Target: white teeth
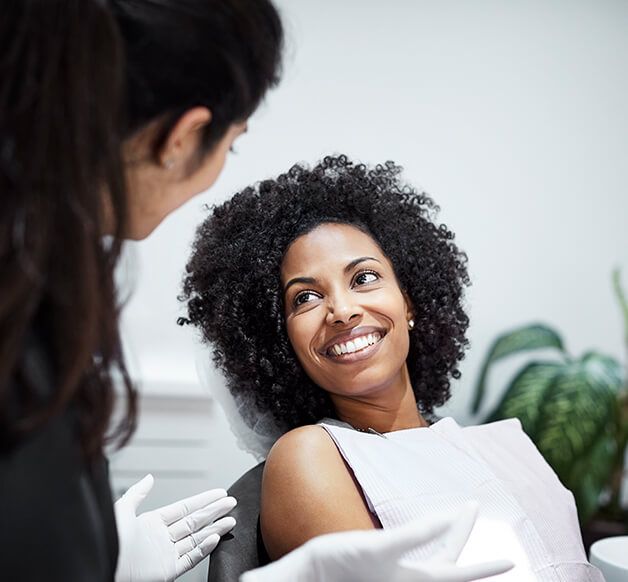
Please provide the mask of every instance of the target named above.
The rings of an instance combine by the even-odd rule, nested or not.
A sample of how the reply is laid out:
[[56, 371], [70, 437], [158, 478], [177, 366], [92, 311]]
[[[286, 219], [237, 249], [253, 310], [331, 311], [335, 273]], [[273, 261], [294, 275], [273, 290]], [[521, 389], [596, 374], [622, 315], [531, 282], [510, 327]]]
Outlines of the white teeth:
[[334, 344], [328, 351], [333, 355], [339, 355], [356, 352], [376, 343], [382, 338], [378, 332], [374, 332], [364, 336], [357, 337], [345, 343]]

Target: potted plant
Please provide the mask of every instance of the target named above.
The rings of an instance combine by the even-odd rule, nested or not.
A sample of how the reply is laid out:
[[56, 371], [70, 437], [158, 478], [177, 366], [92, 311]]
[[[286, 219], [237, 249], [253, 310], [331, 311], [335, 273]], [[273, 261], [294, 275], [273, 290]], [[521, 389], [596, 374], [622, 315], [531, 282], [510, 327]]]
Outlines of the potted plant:
[[[503, 334], [493, 343], [482, 366], [472, 404], [472, 411], [477, 414], [483, 401], [488, 373], [495, 363], [513, 354], [539, 349], [552, 350], [558, 358], [529, 361], [509, 382], [498, 405], [486, 418], [486, 422], [515, 417], [520, 419], [522, 426], [565, 486], [574, 493], [580, 521], [585, 533], [593, 518], [609, 520], [620, 527], [600, 535], [617, 535], [626, 532], [626, 513], [620, 506], [620, 493], [628, 431], [628, 388], [625, 368], [616, 359], [595, 351], [587, 352], [579, 358], [572, 358], [565, 348], [562, 338], [554, 329], [542, 324], [530, 324]], [[621, 307], [628, 345], [628, 303], [620, 284], [619, 271], [613, 271], [614, 288]]]

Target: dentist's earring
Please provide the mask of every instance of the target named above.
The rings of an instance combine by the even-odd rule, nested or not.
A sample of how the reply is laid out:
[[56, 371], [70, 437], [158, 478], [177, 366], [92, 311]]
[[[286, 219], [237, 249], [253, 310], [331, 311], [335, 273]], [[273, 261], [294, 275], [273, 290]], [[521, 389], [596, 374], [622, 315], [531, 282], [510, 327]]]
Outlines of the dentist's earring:
[[412, 330], [414, 328], [415, 324], [414, 320], [413, 319], [409, 319], [411, 320], [408, 320], [408, 326], [409, 330]]
[[164, 163], [164, 165], [165, 169], [170, 170], [174, 165], [174, 161], [170, 159]]

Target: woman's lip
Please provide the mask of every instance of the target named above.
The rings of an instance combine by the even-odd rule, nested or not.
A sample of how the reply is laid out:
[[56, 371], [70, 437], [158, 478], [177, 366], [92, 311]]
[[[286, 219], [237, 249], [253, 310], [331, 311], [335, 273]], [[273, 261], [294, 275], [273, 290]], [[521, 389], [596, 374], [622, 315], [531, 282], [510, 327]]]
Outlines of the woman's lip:
[[380, 337], [380, 341], [386, 335], [386, 330], [380, 327], [370, 326], [359, 326], [335, 336], [324, 345], [318, 352], [323, 355], [327, 356], [329, 349], [336, 344], [345, 343], [352, 340], [357, 337], [368, 336], [369, 334], [378, 333]]
[[385, 335], [381, 335], [379, 340], [375, 343], [367, 346], [366, 347], [354, 352], [337, 355], [331, 355], [326, 352], [324, 356], [335, 363], [345, 364], [349, 364], [367, 359], [374, 355], [380, 348]]

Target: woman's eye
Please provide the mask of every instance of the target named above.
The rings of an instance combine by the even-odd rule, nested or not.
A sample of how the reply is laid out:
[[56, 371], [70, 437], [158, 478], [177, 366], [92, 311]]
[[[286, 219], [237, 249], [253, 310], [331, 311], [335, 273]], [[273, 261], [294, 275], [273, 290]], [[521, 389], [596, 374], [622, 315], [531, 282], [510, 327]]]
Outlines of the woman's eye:
[[374, 282], [379, 278], [375, 272], [369, 271], [360, 272], [356, 277], [354, 281], [356, 285], [362, 285]]
[[316, 300], [318, 297], [316, 294], [310, 291], [305, 291], [300, 293], [295, 297], [294, 302], [294, 306], [299, 306], [312, 301]]

